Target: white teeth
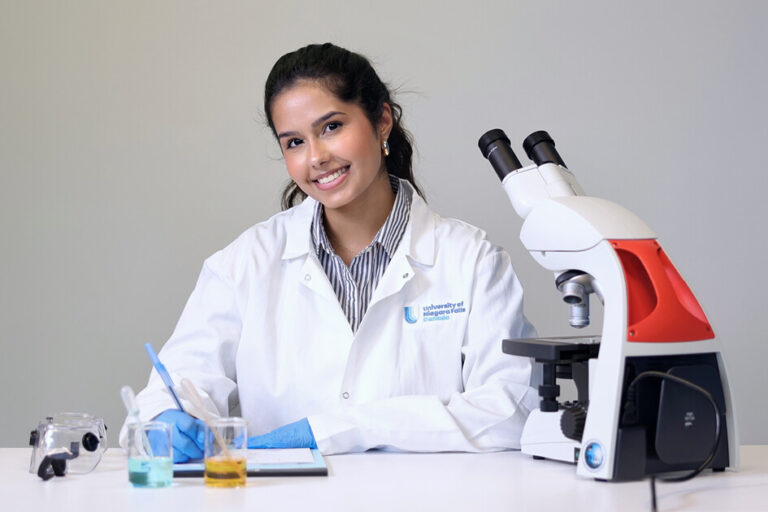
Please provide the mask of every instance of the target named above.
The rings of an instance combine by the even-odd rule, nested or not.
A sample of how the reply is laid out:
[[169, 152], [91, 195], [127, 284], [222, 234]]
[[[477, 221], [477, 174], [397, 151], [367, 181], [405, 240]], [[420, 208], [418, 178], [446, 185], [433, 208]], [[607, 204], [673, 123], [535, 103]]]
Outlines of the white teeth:
[[322, 184], [326, 184], [331, 182], [338, 178], [340, 176], [347, 171], [348, 167], [343, 167], [345, 168], [340, 169], [332, 174], [322, 178], [319, 178], [317, 181]]

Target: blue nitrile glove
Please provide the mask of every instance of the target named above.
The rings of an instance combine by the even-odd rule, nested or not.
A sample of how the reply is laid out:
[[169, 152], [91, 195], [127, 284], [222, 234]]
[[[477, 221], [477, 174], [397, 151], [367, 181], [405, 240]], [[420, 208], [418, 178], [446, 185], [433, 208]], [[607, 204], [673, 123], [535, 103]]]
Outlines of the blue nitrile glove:
[[266, 434], [258, 436], [253, 436], [248, 438], [248, 449], [276, 448], [317, 448], [316, 442], [308, 420], [305, 418], [298, 421], [280, 427]]
[[[198, 460], [203, 458], [205, 427], [204, 423], [200, 420], [193, 417], [186, 413], [176, 409], [170, 409], [163, 412], [155, 418], [155, 421], [171, 424], [172, 428], [173, 459], [174, 463], [181, 463], [193, 460]], [[153, 448], [157, 446], [150, 436], [149, 441]]]

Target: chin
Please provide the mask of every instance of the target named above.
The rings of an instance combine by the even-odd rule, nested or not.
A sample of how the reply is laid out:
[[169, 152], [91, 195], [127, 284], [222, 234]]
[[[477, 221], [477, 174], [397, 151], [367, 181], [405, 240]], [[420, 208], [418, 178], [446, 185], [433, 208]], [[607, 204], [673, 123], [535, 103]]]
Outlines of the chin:
[[333, 209], [340, 208], [352, 202], [354, 198], [350, 196], [349, 191], [345, 190], [338, 190], [334, 191], [318, 192], [313, 191], [312, 197], [317, 201], [323, 204], [325, 208]]
[[350, 202], [346, 200], [340, 200], [335, 198], [331, 199], [325, 198], [325, 200], [320, 200], [323, 198], [317, 198], [317, 201], [323, 204], [324, 208], [329, 209], [338, 209], [343, 207]]

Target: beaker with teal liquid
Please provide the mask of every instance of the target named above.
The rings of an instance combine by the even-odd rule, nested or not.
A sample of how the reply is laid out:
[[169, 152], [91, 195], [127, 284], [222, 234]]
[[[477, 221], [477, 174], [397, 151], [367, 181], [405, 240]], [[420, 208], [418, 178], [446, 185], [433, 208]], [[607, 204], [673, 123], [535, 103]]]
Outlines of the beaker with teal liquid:
[[128, 454], [128, 474], [130, 483], [137, 487], [148, 487], [153, 488], [171, 486], [173, 479], [173, 451], [171, 439], [171, 425], [160, 422], [148, 422], [146, 423], [132, 423], [127, 426], [128, 436], [127, 450]]

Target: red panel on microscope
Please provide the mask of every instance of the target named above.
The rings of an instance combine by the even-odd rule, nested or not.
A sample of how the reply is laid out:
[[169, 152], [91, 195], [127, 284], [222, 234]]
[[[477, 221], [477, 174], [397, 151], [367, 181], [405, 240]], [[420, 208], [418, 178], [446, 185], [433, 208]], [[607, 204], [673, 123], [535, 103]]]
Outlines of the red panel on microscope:
[[650, 239], [645, 240], [612, 240], [611, 243], [621, 261], [625, 275], [628, 303], [628, 317], [627, 340], [634, 342], [674, 342], [695, 341], [714, 338], [714, 333], [700, 305], [657, 241]]

